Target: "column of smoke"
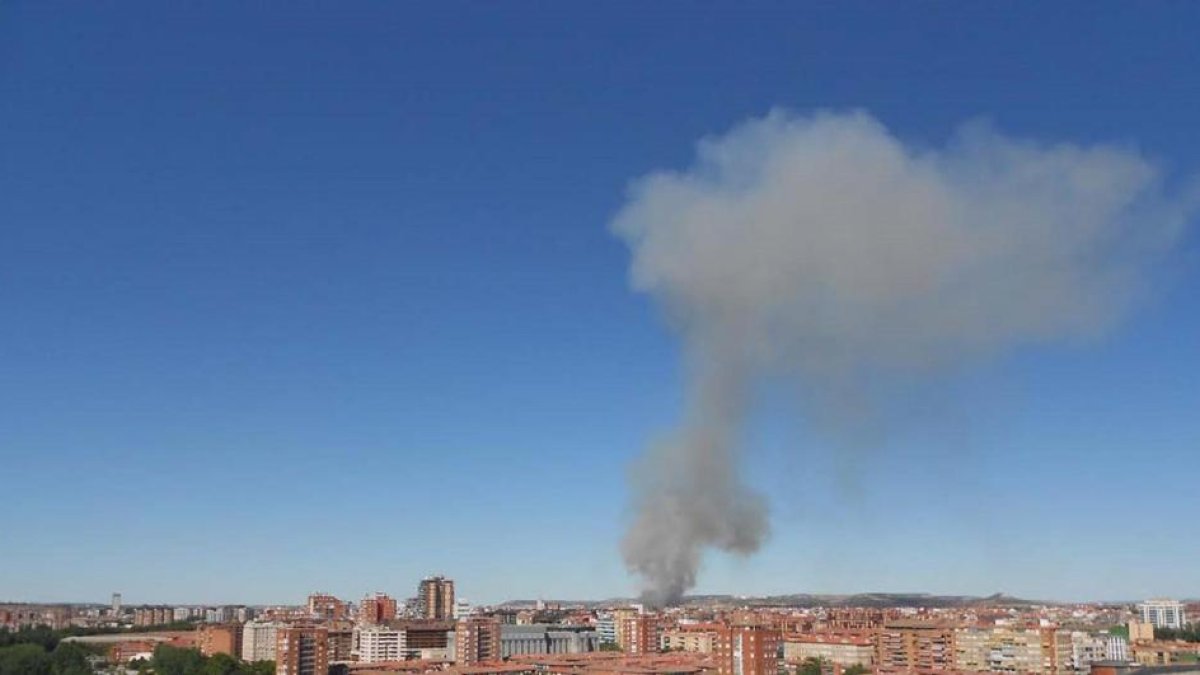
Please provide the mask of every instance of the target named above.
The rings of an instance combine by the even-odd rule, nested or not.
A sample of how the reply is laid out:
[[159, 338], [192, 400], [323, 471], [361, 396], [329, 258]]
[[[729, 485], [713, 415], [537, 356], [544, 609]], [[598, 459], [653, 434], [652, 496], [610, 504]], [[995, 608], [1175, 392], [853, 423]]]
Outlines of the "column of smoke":
[[1089, 337], [1111, 326], [1144, 291], [1147, 266], [1172, 245], [1189, 211], [1183, 200], [1164, 197], [1157, 168], [1132, 150], [1114, 146], [1043, 145], [1007, 138], [982, 125], [967, 126], [944, 148], [907, 147], [866, 113], [797, 116], [778, 111], [699, 143], [697, 163], [685, 172], [657, 172], [636, 181], [612, 228], [632, 249], [632, 284], [658, 301], [683, 339], [689, 372], [686, 408], [679, 428], [651, 447], [632, 471], [634, 517], [621, 546], [626, 565], [644, 580], [649, 601], [672, 604], [694, 585], [704, 554], [710, 547], [748, 556], [761, 546], [768, 533], [767, 504], [741, 479], [738, 444], [753, 389], [762, 377], [794, 377], [810, 391], [824, 392], [803, 411], [812, 419], [840, 419], [843, 431], [868, 422], [846, 401], [870, 399], [871, 383], [944, 374], [1024, 345]]

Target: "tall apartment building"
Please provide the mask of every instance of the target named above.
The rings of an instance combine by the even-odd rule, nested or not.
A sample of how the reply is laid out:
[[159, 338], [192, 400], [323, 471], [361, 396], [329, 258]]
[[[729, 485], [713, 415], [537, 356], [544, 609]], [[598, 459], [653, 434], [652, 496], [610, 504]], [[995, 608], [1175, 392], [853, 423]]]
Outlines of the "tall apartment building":
[[276, 647], [277, 631], [283, 626], [279, 623], [250, 621], [242, 625], [242, 643], [241, 658], [246, 662], [269, 661], [274, 661], [276, 657], [275, 653]]
[[111, 603], [111, 612], [113, 616], [118, 616], [121, 614], [122, 606], [122, 597], [121, 593], [115, 593], [112, 594]]
[[290, 626], [277, 630], [276, 653], [276, 675], [328, 675], [329, 661], [327, 649], [328, 632], [324, 627], [304, 626]]
[[223, 625], [211, 624], [204, 624], [197, 629], [196, 646], [205, 657], [223, 653], [238, 658], [242, 653], [243, 626], [236, 624], [227, 624]]
[[1186, 618], [1183, 604], [1176, 600], [1164, 599], [1152, 599], [1137, 605], [1143, 622], [1151, 624], [1156, 628], [1182, 629], [1186, 624]]
[[453, 580], [440, 576], [432, 576], [424, 579], [420, 582], [418, 589], [418, 603], [423, 618], [441, 620], [454, 619], [455, 595]]
[[361, 602], [359, 609], [359, 621], [367, 624], [382, 624], [396, 619], [398, 607], [397, 601], [386, 594], [378, 592], [373, 595], [365, 597]]
[[880, 673], [912, 671], [930, 671], [951, 670], [955, 668], [955, 633], [953, 627], [944, 624], [918, 621], [886, 621], [876, 634], [875, 657], [876, 670]]
[[406, 632], [402, 629], [392, 628], [381, 626], [364, 626], [357, 629], [354, 638], [358, 651], [358, 661], [365, 663], [374, 663], [386, 661], [398, 661], [406, 658]]
[[470, 616], [458, 622], [455, 631], [455, 663], [468, 665], [499, 660], [501, 656], [501, 626], [497, 618], [486, 616]]
[[307, 609], [308, 613], [311, 617], [322, 620], [342, 620], [348, 618], [349, 611], [348, 604], [329, 594], [319, 592], [308, 596]]
[[790, 664], [799, 664], [808, 659], [817, 659], [843, 668], [853, 665], [859, 665], [870, 668], [874, 664], [875, 644], [868, 636], [851, 634], [802, 634], [783, 637], [783, 659]]
[[660, 624], [656, 615], [642, 613], [634, 609], [620, 609], [613, 612], [616, 644], [625, 652], [631, 654], [639, 654], [654, 653], [658, 651], [660, 643]]
[[775, 629], [762, 626], [740, 625], [723, 626], [718, 630], [713, 649], [713, 656], [718, 675], [776, 675], [778, 668], [779, 633]]

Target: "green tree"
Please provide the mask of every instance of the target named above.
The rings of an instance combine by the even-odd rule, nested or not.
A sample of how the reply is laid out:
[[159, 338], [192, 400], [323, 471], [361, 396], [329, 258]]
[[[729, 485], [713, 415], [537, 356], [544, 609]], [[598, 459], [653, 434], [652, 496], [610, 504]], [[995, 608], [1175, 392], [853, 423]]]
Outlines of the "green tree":
[[198, 650], [179, 648], [164, 644], [159, 644], [154, 650], [150, 665], [156, 675], [206, 675], [203, 671], [205, 659]]
[[50, 656], [43, 647], [37, 644], [28, 643], [8, 646], [0, 649], [0, 675], [52, 675]]
[[852, 664], [843, 671], [843, 675], [867, 675], [871, 670], [860, 664]]
[[801, 662], [797, 670], [797, 675], [822, 675], [822, 660], [815, 657], [810, 657]]
[[243, 675], [275, 675], [276, 669], [276, 665], [274, 661], [263, 661], [244, 663], [242, 671]]
[[52, 671], [54, 675], [90, 675], [93, 671], [88, 661], [90, 653], [88, 649], [76, 642], [60, 642], [50, 657]]
[[227, 654], [220, 653], [209, 657], [203, 667], [202, 672], [203, 675], [240, 675], [245, 672], [243, 665], [239, 660]]

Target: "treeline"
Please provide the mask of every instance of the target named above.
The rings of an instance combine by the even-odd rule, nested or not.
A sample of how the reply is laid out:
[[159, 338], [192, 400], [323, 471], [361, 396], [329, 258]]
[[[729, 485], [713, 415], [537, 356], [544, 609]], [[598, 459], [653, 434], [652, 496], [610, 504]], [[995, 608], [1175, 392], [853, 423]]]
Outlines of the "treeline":
[[1190, 624], [1181, 629], [1161, 628], [1155, 628], [1154, 631], [1155, 638], [1159, 640], [1182, 640], [1188, 642], [1200, 642], [1200, 624]]
[[0, 628], [0, 675], [91, 675], [93, 671], [88, 658], [95, 653], [86, 646], [72, 642], [62, 642], [59, 632], [45, 627], [35, 628], [26, 628], [16, 631]]
[[140, 673], [152, 672], [156, 675], [275, 675], [275, 663], [270, 661], [254, 662], [245, 662], [226, 654], [217, 654], [207, 658], [196, 649], [180, 648], [162, 644], [156, 647], [149, 662], [135, 662], [135, 666]]

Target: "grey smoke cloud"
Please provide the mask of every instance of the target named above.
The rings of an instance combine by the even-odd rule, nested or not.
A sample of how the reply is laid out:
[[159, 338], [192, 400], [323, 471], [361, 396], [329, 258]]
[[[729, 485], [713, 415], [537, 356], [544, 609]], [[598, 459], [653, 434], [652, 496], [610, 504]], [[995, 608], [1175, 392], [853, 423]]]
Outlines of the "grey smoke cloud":
[[611, 229], [632, 249], [631, 284], [657, 300], [682, 338], [689, 369], [686, 408], [678, 428], [650, 447], [631, 472], [634, 516], [621, 546], [626, 565], [644, 579], [651, 600], [671, 603], [694, 585], [704, 554], [710, 547], [743, 555], [755, 552], [768, 536], [768, 505], [741, 477], [739, 441], [753, 389], [764, 376], [795, 378], [818, 396], [808, 415], [840, 420], [847, 433], [859, 420], [854, 400], [870, 399], [873, 380], [919, 378], [996, 357], [1018, 346], [1092, 337], [1114, 324], [1146, 289], [1149, 267], [1176, 240], [1195, 202], [1164, 195], [1159, 169], [1132, 149], [1106, 145], [1043, 144], [1011, 138], [982, 125], [966, 125], [944, 148], [907, 146], [866, 113], [824, 113], [806, 116], [777, 111], [700, 142], [694, 166], [684, 171], [659, 171], [636, 180]]

